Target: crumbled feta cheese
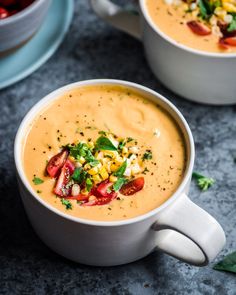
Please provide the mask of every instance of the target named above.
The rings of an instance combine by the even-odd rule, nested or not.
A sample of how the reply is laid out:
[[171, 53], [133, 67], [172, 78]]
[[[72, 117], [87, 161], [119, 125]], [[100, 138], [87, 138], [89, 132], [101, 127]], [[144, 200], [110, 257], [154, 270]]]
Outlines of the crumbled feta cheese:
[[224, 16], [224, 21], [229, 24], [230, 23], [232, 22], [233, 18], [234, 17], [230, 14], [228, 14]]
[[80, 194], [80, 188], [79, 184], [73, 184], [72, 188], [71, 193], [72, 196], [76, 196]]
[[131, 175], [131, 168], [127, 167], [124, 173], [124, 176], [130, 177]]
[[139, 151], [138, 147], [134, 146], [130, 147], [129, 146], [129, 150], [131, 153], [135, 153], [134, 154], [139, 152]]

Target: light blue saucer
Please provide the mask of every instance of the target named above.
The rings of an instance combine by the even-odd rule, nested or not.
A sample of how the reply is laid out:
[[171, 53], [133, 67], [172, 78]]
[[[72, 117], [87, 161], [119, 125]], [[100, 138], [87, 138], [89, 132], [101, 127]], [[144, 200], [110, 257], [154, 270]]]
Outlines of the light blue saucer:
[[24, 46], [8, 56], [0, 58], [0, 89], [8, 86], [26, 77], [35, 71], [51, 57], [61, 43], [69, 27], [73, 15], [74, 5], [73, 0], [53, 0], [47, 16], [41, 28], [31, 40]]

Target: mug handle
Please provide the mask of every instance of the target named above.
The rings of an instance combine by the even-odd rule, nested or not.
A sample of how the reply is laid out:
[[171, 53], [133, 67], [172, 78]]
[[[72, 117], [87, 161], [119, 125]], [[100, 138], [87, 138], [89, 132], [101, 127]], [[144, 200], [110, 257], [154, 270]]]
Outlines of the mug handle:
[[199, 266], [202, 266], [206, 265], [214, 259], [224, 246], [226, 240], [224, 232], [220, 224], [209, 214], [190, 200], [185, 194], [182, 194], [172, 205], [169, 209], [165, 210], [153, 227], [154, 231], [158, 231], [157, 240], [157, 247], [164, 252], [181, 260], [188, 263]]
[[110, 24], [114, 27], [125, 32], [138, 39], [141, 40], [140, 18], [140, 16], [132, 13], [123, 9], [119, 6], [115, 4], [108, 0], [90, 0], [91, 5], [96, 14], [101, 18]]

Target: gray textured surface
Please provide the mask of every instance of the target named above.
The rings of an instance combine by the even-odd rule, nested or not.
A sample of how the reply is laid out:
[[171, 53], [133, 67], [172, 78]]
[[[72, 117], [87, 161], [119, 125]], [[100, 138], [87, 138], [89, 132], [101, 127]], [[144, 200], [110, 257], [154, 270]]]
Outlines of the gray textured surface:
[[190, 125], [195, 139], [197, 155], [195, 169], [215, 178], [217, 181], [213, 188], [201, 194], [193, 182], [191, 189], [191, 198], [218, 219], [224, 227], [227, 237], [227, 245], [217, 259], [236, 248], [236, 178], [234, 158], [236, 154], [236, 107], [211, 107], [194, 104], [174, 95], [162, 86], [154, 77], [146, 64], [141, 44], [130, 37], [111, 28], [98, 19], [91, 13], [87, 1], [77, 1], [73, 23], [63, 43], [55, 55], [35, 73], [26, 79], [0, 92], [1, 105], [0, 114], [0, 294], [127, 294], [236, 294], [236, 276], [228, 273], [213, 271], [212, 265], [202, 268], [192, 267], [160, 253], [154, 253], [139, 261], [125, 266], [110, 268], [94, 268], [73, 263], [60, 257], [48, 249], [38, 238], [33, 231], [25, 215], [16, 185], [13, 157], [13, 141], [17, 127], [24, 115], [31, 106], [46, 94], [60, 86], [75, 81], [92, 78], [101, 78], [105, 77], [123, 79], [137, 82], [156, 90], [168, 97], [183, 113]]

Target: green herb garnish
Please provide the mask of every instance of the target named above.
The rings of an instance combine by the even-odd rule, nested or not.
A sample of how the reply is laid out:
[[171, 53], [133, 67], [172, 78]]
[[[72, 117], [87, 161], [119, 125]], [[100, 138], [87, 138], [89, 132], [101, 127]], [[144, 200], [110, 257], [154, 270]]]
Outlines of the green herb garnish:
[[98, 150], [106, 150], [117, 151], [117, 149], [113, 144], [110, 139], [109, 139], [106, 137], [102, 136], [98, 138], [96, 142], [95, 148]]
[[208, 17], [208, 8], [206, 4], [206, 1], [202, 0], [199, 0], [198, 5], [199, 5], [200, 13], [200, 17], [203, 19], [207, 19]]
[[236, 273], [236, 251], [228, 255], [221, 261], [216, 264], [215, 264], [213, 268], [216, 270], [231, 272]]
[[67, 210], [71, 209], [70, 210], [72, 209], [72, 205], [70, 201], [63, 198], [62, 197], [61, 202], [66, 208]]
[[44, 181], [38, 177], [34, 177], [33, 180], [32, 180], [35, 185], [38, 185], [44, 183]]
[[87, 178], [85, 182], [86, 188], [86, 189], [89, 193], [92, 188], [93, 186], [93, 183], [90, 178]]
[[121, 140], [123, 141], [119, 142], [118, 149], [122, 150], [123, 148], [124, 146], [125, 148], [126, 142], [125, 140]]
[[233, 18], [227, 29], [228, 32], [231, 32], [236, 30], [236, 14], [233, 15], [232, 13]]
[[113, 185], [114, 192], [115, 191], [119, 191], [122, 186], [126, 183], [127, 183], [127, 179], [123, 178], [125, 177], [122, 177], [118, 178], [118, 179]]
[[125, 160], [119, 168], [114, 172], [114, 176], [121, 177], [123, 176], [125, 171], [127, 167], [127, 160]]
[[143, 162], [144, 160], [148, 160], [152, 159], [152, 152], [148, 150], [144, 153], [144, 154], [142, 158]]
[[84, 181], [87, 175], [87, 172], [85, 171], [81, 168], [76, 168], [74, 171], [74, 172], [71, 177], [72, 179], [76, 181], [80, 184]]
[[209, 178], [202, 175], [196, 172], [192, 172], [194, 173], [192, 175], [194, 179], [196, 179], [198, 185], [201, 190], [204, 191], [208, 190], [215, 182], [216, 181], [212, 178]]

